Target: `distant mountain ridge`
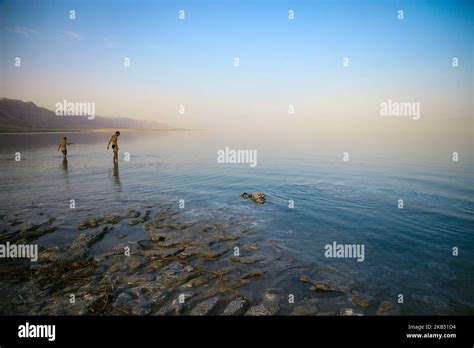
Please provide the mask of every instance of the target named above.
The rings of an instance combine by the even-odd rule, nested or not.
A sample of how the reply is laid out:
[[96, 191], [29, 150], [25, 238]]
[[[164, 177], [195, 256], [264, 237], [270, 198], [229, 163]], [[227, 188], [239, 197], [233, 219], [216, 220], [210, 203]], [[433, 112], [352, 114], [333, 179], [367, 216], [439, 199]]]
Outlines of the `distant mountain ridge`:
[[148, 129], [169, 129], [170, 127], [163, 123], [137, 120], [129, 118], [121, 117], [114, 118], [110, 117], [97, 116], [93, 119], [89, 119], [85, 116], [57, 116], [54, 111], [38, 106], [32, 102], [27, 102], [20, 100], [5, 98], [0, 98], [0, 131], [24, 131], [47, 130], [73, 130], [86, 129], [109, 128], [125, 128]]

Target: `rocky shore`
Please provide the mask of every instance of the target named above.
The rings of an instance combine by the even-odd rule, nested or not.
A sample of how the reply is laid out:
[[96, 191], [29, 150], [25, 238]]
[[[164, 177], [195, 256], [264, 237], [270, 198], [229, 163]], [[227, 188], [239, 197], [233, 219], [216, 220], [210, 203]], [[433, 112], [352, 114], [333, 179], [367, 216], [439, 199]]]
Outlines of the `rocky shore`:
[[[77, 227], [77, 237], [66, 247], [41, 248], [37, 262], [21, 259], [1, 259], [0, 278], [1, 314], [26, 315], [187, 315], [332, 315], [399, 314], [397, 305], [366, 293], [348, 276], [326, 267], [298, 264], [277, 242], [261, 237], [264, 232], [230, 220], [218, 220], [207, 217], [197, 218], [190, 222], [182, 218], [179, 208], [163, 205], [84, 219]], [[56, 231], [55, 218], [45, 217], [44, 223], [34, 224], [1, 216], [4, 222], [0, 238], [0, 243], [33, 243], [39, 237]], [[120, 243], [122, 231], [117, 225], [124, 221], [130, 229], [140, 229], [148, 234], [148, 238]], [[106, 253], [94, 254], [90, 250], [110, 234], [117, 236], [117, 244]]]

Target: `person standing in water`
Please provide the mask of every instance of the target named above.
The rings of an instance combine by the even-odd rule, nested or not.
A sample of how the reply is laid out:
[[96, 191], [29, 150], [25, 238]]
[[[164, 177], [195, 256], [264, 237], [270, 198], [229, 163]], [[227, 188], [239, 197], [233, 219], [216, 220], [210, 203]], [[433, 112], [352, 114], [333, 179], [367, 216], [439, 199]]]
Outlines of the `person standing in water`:
[[63, 155], [65, 159], [67, 155], [67, 139], [68, 138], [64, 137], [63, 138], [60, 142], [58, 148], [58, 152], [60, 149]]
[[109, 147], [112, 142], [112, 147], [114, 155], [113, 160], [114, 164], [118, 162], [118, 149], [119, 151], [118, 142], [118, 138], [120, 134], [119, 130], [118, 132], [117, 130], [114, 135], [113, 134], [107, 146], [107, 150], [109, 150]]

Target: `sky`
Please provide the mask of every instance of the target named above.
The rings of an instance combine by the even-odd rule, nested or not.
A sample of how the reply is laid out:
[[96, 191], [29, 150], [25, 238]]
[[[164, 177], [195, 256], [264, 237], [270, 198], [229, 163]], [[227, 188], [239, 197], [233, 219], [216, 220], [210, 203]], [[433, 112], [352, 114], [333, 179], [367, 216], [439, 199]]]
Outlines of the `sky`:
[[[376, 125], [380, 120], [380, 103], [387, 100], [420, 102], [423, 122], [472, 118], [473, 82], [473, 1], [364, 1], [231, 1], [166, 1], [126, 0], [61, 1], [55, 0], [0, 0], [0, 96], [30, 101], [52, 110], [60, 101], [95, 102], [97, 115], [120, 116], [164, 122], [175, 127], [231, 129], [300, 127], [310, 129], [342, 122]], [[21, 67], [14, 67], [15, 57], [21, 57]], [[453, 56], [459, 59], [459, 67], [452, 67]], [[123, 66], [125, 57], [130, 57], [130, 67]], [[179, 10], [185, 10], [185, 20], [179, 18]], [[343, 67], [343, 57], [349, 58], [349, 66]], [[77, 18], [70, 20], [70, 10], [74, 10]], [[294, 20], [287, 18], [290, 10], [294, 10]], [[294, 106], [294, 114], [288, 114], [289, 104]], [[240, 67], [234, 67], [234, 58], [239, 58]], [[398, 18], [399, 10], [403, 10], [403, 19]], [[184, 114], [179, 113], [180, 105], [184, 105]]]

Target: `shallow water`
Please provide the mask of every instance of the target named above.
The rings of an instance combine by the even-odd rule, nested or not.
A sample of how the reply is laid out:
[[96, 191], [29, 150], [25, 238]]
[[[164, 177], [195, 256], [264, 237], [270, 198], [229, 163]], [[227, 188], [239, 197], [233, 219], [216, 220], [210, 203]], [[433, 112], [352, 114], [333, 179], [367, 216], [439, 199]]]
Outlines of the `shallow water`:
[[[412, 142], [408, 146], [386, 149], [378, 147], [333, 142], [301, 134], [296, 141], [281, 137], [221, 134], [210, 131], [164, 131], [160, 132], [123, 132], [119, 142], [121, 157], [118, 165], [112, 164], [112, 154], [106, 150], [109, 133], [69, 133], [68, 137], [71, 142], [67, 164], [56, 150], [61, 134], [30, 134], [0, 135], [0, 190], [1, 194], [0, 211], [6, 220], [16, 217], [44, 220], [37, 212], [56, 217], [59, 227], [57, 232], [42, 237], [37, 241], [41, 246], [68, 245], [78, 234], [77, 226], [82, 219], [149, 205], [185, 202], [183, 213], [188, 219], [202, 216], [218, 220], [234, 216], [242, 222], [258, 229], [261, 240], [274, 240], [297, 262], [330, 266], [359, 281], [370, 294], [396, 303], [397, 294], [404, 294], [405, 302], [401, 307], [401, 314], [474, 314], [474, 198], [472, 155], [469, 148], [462, 148], [463, 162], [451, 162], [452, 147], [435, 146], [435, 142]], [[235, 149], [258, 149], [258, 165], [253, 169], [247, 164], [219, 164], [216, 160], [216, 151], [228, 147]], [[324, 245], [334, 243], [356, 243], [365, 245], [365, 261], [359, 263], [354, 259], [329, 259], [324, 256]], [[267, 196], [267, 204], [259, 205], [240, 199], [241, 192], [263, 191]], [[95, 253], [104, 252], [123, 242], [116, 238], [105, 238], [92, 249]], [[127, 235], [126, 241], [146, 237], [144, 233]], [[341, 161], [343, 151], [350, 151], [350, 162]], [[404, 199], [404, 209], [397, 209], [397, 200]], [[452, 247], [459, 247], [459, 257], [452, 256]], [[288, 200], [295, 200], [295, 209], [288, 209]], [[14, 161], [15, 152], [21, 152], [21, 162]], [[130, 152], [130, 161], [124, 161], [123, 152]], [[75, 199], [76, 209], [70, 209], [70, 199]]]

